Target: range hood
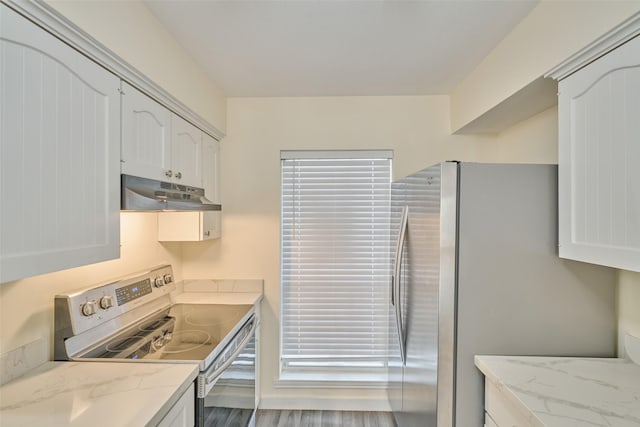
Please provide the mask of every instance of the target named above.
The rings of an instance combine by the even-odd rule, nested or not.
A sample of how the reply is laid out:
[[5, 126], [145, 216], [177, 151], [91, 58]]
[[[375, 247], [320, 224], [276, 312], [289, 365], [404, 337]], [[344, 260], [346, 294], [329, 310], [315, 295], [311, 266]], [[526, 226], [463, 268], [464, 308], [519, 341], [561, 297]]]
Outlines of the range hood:
[[122, 174], [121, 179], [121, 211], [220, 211], [222, 206], [206, 199], [204, 189], [189, 186]]

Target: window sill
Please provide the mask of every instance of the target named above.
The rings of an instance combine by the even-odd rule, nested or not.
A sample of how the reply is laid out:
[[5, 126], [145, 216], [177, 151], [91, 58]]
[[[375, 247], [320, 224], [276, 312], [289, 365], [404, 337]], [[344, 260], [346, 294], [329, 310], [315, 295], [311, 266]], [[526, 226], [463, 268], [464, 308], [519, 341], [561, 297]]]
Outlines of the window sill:
[[387, 376], [386, 372], [342, 373], [338, 374], [334, 371], [314, 371], [312, 372], [297, 370], [286, 371], [288, 372], [281, 372], [280, 377], [274, 381], [274, 388], [325, 388], [329, 389], [342, 388], [373, 389], [382, 389], [387, 388]]

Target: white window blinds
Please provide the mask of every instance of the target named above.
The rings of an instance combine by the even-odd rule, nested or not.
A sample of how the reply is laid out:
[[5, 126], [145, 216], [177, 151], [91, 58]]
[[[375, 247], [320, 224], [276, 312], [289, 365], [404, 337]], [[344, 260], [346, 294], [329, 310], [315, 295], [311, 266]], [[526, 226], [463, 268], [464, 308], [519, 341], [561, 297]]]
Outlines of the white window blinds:
[[330, 368], [334, 367], [367, 368], [383, 366], [387, 353], [387, 321], [389, 290], [389, 223], [391, 164], [392, 151], [282, 152], [281, 259], [282, 310], [281, 359], [283, 372], [289, 368]]

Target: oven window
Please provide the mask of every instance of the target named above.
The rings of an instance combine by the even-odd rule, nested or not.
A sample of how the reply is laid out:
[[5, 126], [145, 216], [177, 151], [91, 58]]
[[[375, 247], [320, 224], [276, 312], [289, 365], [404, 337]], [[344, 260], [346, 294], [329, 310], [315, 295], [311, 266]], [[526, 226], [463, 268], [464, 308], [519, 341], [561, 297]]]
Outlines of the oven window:
[[247, 426], [254, 415], [255, 407], [256, 365], [255, 336], [253, 336], [231, 364], [218, 378], [213, 387], [201, 403], [203, 423], [205, 427], [224, 426], [234, 426], [243, 427]]

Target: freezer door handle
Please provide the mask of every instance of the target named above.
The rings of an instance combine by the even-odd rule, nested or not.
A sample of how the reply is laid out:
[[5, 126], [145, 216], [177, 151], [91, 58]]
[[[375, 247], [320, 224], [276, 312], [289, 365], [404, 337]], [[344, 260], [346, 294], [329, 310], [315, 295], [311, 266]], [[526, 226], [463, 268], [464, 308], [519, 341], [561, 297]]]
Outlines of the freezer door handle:
[[391, 304], [395, 307], [396, 323], [399, 339], [400, 350], [403, 363], [406, 361], [405, 343], [405, 335], [402, 317], [402, 301], [400, 293], [401, 291], [401, 282], [400, 277], [403, 258], [403, 249], [406, 236], [408, 221], [408, 206], [404, 206], [397, 243], [395, 253], [394, 274], [391, 281], [392, 290], [391, 297]]

